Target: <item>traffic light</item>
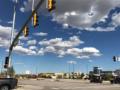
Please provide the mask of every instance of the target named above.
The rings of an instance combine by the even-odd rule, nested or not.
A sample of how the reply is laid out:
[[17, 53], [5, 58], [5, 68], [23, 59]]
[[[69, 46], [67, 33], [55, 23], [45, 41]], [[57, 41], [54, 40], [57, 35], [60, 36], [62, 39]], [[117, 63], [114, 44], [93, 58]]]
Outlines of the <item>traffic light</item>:
[[33, 16], [33, 26], [36, 27], [39, 25], [38, 22], [38, 16], [36, 12], [35, 12]]
[[27, 37], [29, 34], [29, 29], [26, 25], [23, 31], [24, 36]]
[[50, 12], [56, 8], [55, 3], [57, 2], [54, 0], [48, 0], [48, 11]]
[[113, 61], [116, 62], [117, 61], [117, 57], [115, 56], [113, 56]]
[[9, 66], [9, 57], [6, 57], [5, 60], [4, 68], [8, 68]]

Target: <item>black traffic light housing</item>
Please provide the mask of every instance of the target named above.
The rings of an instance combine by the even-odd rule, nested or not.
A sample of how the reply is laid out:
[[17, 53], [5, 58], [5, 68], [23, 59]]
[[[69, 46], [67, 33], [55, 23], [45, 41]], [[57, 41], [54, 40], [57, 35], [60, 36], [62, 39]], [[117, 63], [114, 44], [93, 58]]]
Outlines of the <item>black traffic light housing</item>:
[[56, 8], [56, 4], [55, 6], [56, 2], [55, 0], [48, 0], [48, 11], [50, 12]]
[[29, 29], [26, 25], [23, 31], [24, 36], [27, 37], [29, 34]]
[[33, 16], [33, 24], [34, 28], [38, 26], [39, 25], [38, 22], [39, 22], [38, 19], [39, 17], [36, 11]]
[[116, 62], [117, 60], [116, 56], [113, 56], [113, 61]]
[[4, 68], [8, 68], [9, 66], [9, 57], [6, 57], [5, 60]]

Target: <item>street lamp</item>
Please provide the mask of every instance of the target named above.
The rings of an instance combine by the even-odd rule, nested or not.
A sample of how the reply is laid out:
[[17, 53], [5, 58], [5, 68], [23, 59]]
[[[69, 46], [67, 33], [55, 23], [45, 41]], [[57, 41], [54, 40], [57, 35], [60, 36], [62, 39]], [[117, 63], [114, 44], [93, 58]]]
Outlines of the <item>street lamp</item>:
[[88, 71], [89, 65], [92, 61], [93, 60], [88, 60], [87, 67], [86, 66], [87, 73], [88, 75]]
[[[74, 65], [77, 64], [76, 61], [69, 61], [67, 62], [69, 65], [69, 71], [70, 71], [70, 65], [72, 65], [73, 70], [72, 75], [73, 80], [74, 78], [74, 72], [75, 70]], [[71, 72], [69, 72], [69, 77], [70, 79], [70, 74]]]

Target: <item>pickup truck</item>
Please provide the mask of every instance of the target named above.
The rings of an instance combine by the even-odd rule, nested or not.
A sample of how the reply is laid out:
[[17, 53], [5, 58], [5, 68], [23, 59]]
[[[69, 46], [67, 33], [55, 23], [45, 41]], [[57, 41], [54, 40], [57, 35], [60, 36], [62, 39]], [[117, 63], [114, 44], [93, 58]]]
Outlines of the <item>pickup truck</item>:
[[17, 79], [13, 78], [0, 78], [0, 90], [8, 90], [15, 89], [17, 85], [18, 81]]

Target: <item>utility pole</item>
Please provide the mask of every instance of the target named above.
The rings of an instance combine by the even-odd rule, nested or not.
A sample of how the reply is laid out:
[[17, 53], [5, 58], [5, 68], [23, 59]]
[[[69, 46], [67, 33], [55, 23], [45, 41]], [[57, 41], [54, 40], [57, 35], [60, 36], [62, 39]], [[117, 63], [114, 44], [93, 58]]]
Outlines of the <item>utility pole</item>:
[[66, 62], [69, 64], [69, 70], [70, 68], [70, 64], [72, 66], [72, 70], [71, 75], [72, 75], [72, 79], [74, 79], [74, 73], [75, 69], [74, 65], [76, 64], [76, 61], [70, 61]]
[[[34, 4], [35, 0], [33, 0], [32, 3], [32, 13], [34, 10]], [[32, 19], [32, 26], [33, 24], [33, 17]]]
[[71, 76], [70, 67], [70, 63], [68, 63], [68, 67], [69, 73], [68, 72], [69, 76], [69, 80]]
[[[11, 47], [14, 37], [15, 27], [16, 15], [16, 10], [17, 2], [19, 1], [16, 0], [13, 8], [14, 11], [13, 14], [12, 26], [11, 33], [10, 41], [10, 45]], [[9, 70], [12, 66], [12, 57], [11, 55], [8, 59], [8, 67], [6, 67], [6, 71], [7, 69], [6, 73], [6, 77], [10, 77], [9, 73], [8, 72]]]
[[76, 63], [72, 63], [73, 65], [73, 80], [74, 78], [74, 64]]
[[[16, 15], [16, 8], [18, 1], [16, 0], [14, 6], [14, 11], [13, 16], [12, 27], [11, 34], [10, 45], [10, 47], [12, 43], [14, 38], [15, 27]], [[13, 66], [12, 65], [12, 57], [11, 55], [9, 62], [9, 67]]]

